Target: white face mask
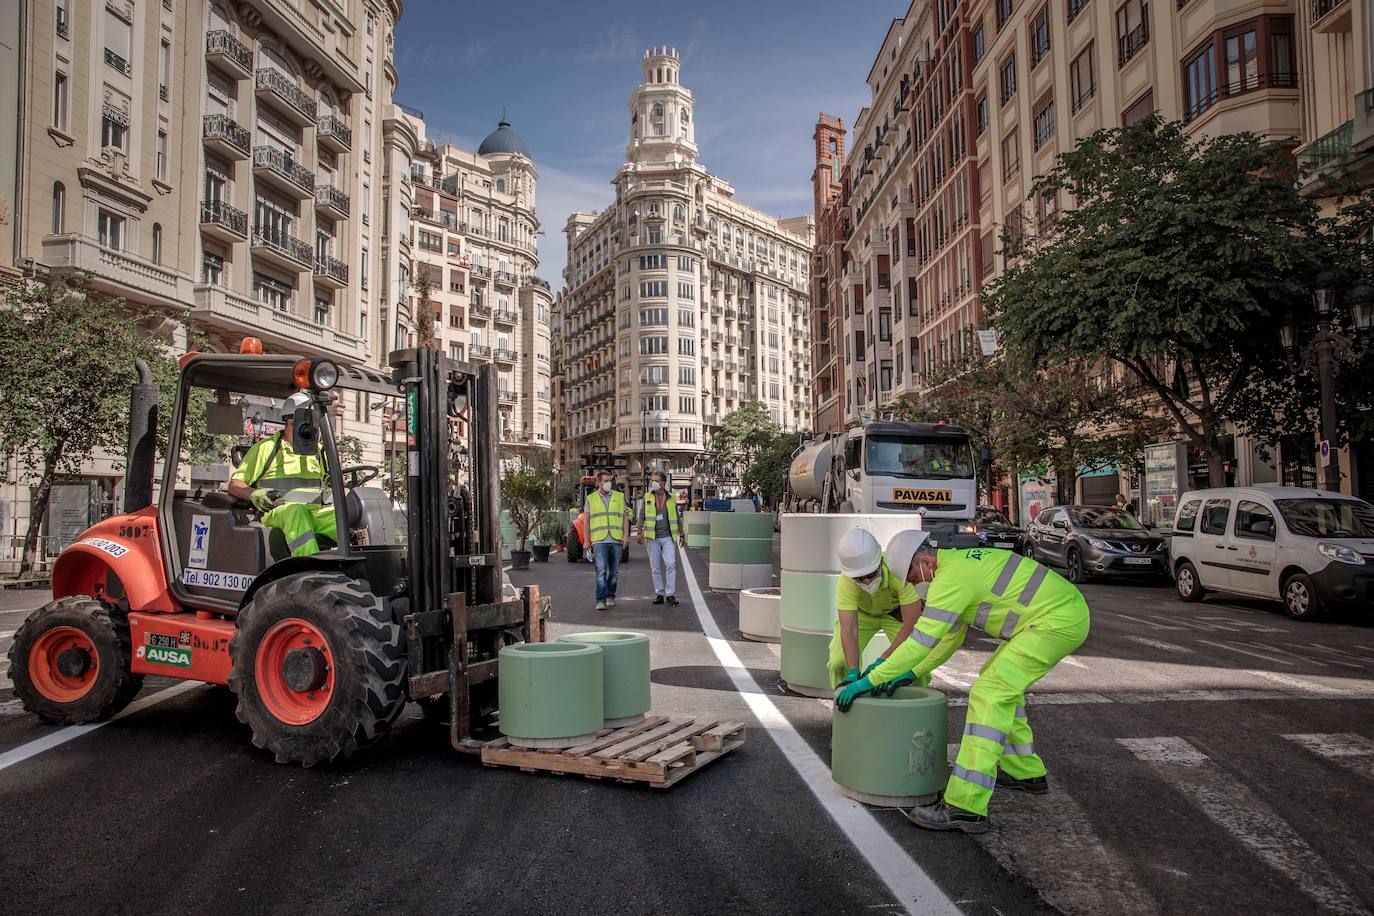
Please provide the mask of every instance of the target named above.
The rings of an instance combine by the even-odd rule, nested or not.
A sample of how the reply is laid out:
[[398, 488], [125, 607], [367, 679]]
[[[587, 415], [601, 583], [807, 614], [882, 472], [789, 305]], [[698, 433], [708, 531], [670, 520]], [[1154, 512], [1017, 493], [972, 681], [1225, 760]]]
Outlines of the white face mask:
[[864, 592], [870, 595], [874, 595], [881, 587], [883, 582], [883, 578], [880, 570], [869, 582], [865, 583], [861, 582], [857, 583]]
[[660, 483], [656, 480], [650, 482], [650, 490], [653, 492], [658, 492], [660, 489]]
[[605, 493], [610, 493], [612, 489], [612, 484], [610, 481], [606, 481], [601, 484], [601, 490]]
[[918, 596], [922, 601], [926, 600], [929, 589], [929, 582], [918, 582], [913, 586]]

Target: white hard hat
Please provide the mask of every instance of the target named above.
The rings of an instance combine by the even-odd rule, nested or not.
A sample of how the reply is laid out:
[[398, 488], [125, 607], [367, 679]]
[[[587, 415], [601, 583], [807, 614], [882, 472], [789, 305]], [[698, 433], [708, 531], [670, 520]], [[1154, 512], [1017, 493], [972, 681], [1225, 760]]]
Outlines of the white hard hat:
[[887, 553], [889, 569], [898, 579], [905, 580], [909, 572], [912, 559], [925, 543], [929, 536], [928, 532], [914, 529], [899, 531], [890, 539], [887, 546]]
[[297, 391], [285, 400], [282, 409], [284, 415], [292, 414], [301, 407], [309, 405], [311, 401], [310, 396], [306, 391]]
[[841, 573], [851, 578], [857, 578], [870, 575], [879, 568], [882, 558], [882, 552], [880, 544], [872, 533], [862, 528], [855, 528], [843, 535], [838, 546], [838, 551]]

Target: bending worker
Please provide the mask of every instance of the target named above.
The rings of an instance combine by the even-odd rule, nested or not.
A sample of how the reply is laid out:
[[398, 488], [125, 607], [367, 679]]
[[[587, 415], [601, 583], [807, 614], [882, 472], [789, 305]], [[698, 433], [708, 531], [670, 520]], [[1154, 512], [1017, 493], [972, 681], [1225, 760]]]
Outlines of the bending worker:
[[252, 503], [262, 514], [260, 520], [266, 527], [281, 529], [293, 557], [309, 556], [320, 552], [317, 534], [337, 541], [335, 508], [322, 502], [324, 476], [319, 455], [298, 455], [290, 445], [294, 429], [294, 410], [310, 403], [309, 395], [299, 391], [287, 399], [283, 406], [285, 425], [283, 431], [259, 440], [248, 451], [230, 478], [228, 489], [231, 496]]
[[[913, 585], [889, 569], [878, 541], [872, 533], [856, 527], [842, 537], [838, 546], [841, 575], [836, 587], [837, 620], [831, 644], [828, 665], [832, 689], [856, 681], [884, 661], [912, 633], [920, 614], [925, 586]], [[863, 651], [879, 631], [887, 634], [890, 644], [881, 657], [861, 672]]]
[[676, 497], [668, 488], [666, 474], [661, 471], [653, 471], [648, 487], [643, 496], [639, 520], [638, 544], [643, 545], [648, 541], [648, 553], [656, 596], [652, 604], [678, 606], [679, 602], [675, 595], [676, 577], [676, 542], [686, 547], [686, 537], [679, 520]]
[[970, 690], [966, 723], [957, 759], [940, 803], [912, 809], [908, 817], [922, 828], [980, 833], [988, 830], [987, 806], [995, 785], [1041, 794], [1049, 790], [1045, 766], [1034, 750], [1032, 733], [1025, 712], [1025, 691], [1086, 640], [1089, 629], [1089, 608], [1077, 588], [1043, 565], [1010, 551], [984, 548], [935, 550], [922, 531], [901, 531], [887, 545], [891, 567], [904, 571], [907, 582], [930, 582], [925, 610], [910, 636], [888, 660], [839, 692], [835, 704], [842, 713], [848, 711], [855, 699], [890, 684], [916, 683], [912, 669], [924, 670], [931, 655], [947, 658], [960, 645], [970, 623], [993, 637], [1006, 640], [990, 657]]

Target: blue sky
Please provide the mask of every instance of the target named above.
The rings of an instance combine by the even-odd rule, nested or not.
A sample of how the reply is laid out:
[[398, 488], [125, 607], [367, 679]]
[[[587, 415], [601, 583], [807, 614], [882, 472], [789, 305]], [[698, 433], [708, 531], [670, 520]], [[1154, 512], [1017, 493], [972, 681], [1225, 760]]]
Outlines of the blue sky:
[[614, 197], [609, 182], [623, 161], [628, 129], [628, 98], [640, 81], [643, 49], [664, 44], [677, 47], [683, 59], [682, 81], [696, 98], [697, 140], [705, 167], [734, 184], [739, 200], [779, 216], [811, 213], [812, 130], [821, 109], [852, 121], [869, 96], [864, 80], [893, 17], [905, 13], [907, 0], [707, 0], [699, 3], [653, 4], [581, 0], [471, 4], [448, 0], [407, 0], [397, 34], [398, 101], [423, 110], [431, 138], [473, 150], [501, 117], [502, 109], [529, 147], [540, 175], [537, 203], [543, 226], [540, 273], [559, 289], [565, 258], [564, 223], [569, 212], [604, 208]]

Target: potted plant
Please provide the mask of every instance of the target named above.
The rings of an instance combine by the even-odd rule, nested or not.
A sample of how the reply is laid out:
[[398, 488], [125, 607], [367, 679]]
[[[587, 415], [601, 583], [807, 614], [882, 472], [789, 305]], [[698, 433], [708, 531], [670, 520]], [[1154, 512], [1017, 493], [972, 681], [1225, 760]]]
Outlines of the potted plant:
[[502, 508], [509, 511], [517, 535], [515, 548], [511, 552], [512, 569], [528, 569], [531, 556], [528, 546], [531, 535], [544, 512], [549, 507], [552, 497], [552, 490], [548, 478], [527, 465], [503, 475], [500, 484]]
[[555, 515], [547, 512], [540, 520], [536, 533], [536, 539], [532, 547], [533, 559], [538, 562], [547, 562], [553, 545], [558, 541], [561, 535], [561, 525]]

